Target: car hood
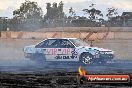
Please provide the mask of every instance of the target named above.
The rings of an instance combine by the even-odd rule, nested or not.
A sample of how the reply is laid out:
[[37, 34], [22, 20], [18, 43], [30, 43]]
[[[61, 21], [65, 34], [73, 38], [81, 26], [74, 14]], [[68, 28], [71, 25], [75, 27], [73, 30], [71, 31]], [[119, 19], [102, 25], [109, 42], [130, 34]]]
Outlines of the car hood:
[[106, 51], [109, 52], [107, 51], [112, 52], [112, 50], [108, 49], [107, 49], [95, 47], [84, 46], [80, 46], [77, 48], [82, 48], [95, 50], [102, 51]]

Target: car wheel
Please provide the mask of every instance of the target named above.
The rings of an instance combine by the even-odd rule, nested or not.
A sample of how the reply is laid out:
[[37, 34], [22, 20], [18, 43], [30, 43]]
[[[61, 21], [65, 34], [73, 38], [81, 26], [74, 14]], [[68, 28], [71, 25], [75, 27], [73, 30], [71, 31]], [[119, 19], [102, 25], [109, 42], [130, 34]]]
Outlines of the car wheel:
[[82, 54], [80, 58], [80, 62], [84, 64], [93, 64], [93, 56], [92, 55], [88, 53], [83, 53], [85, 54]]

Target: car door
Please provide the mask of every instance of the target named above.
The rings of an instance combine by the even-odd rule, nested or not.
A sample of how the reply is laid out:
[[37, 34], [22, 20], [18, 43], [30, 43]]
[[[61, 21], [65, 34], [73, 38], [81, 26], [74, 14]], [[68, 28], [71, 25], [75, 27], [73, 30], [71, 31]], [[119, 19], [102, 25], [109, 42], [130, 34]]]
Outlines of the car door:
[[40, 53], [44, 54], [46, 62], [47, 61], [78, 61], [79, 59], [78, 54], [75, 49], [75, 47], [69, 40], [65, 39], [48, 39], [40, 43], [36, 46], [36, 51]]
[[58, 39], [48, 39], [44, 41], [43, 41], [38, 44], [37, 44], [35, 48], [36, 48], [36, 53], [40, 53], [44, 54], [45, 60], [48, 61], [55, 61], [55, 58], [57, 54], [57, 49], [56, 49], [58, 44], [56, 43], [58, 43], [57, 40]]
[[48, 40], [45, 45], [44, 48], [44, 52], [43, 52], [45, 56], [47, 62], [48, 61], [56, 61], [55, 57], [56, 57], [58, 51], [57, 50], [58, 44], [58, 40], [56, 39], [48, 39]]
[[75, 46], [67, 39], [58, 39], [58, 43], [57, 52], [57, 56], [54, 58], [58, 61], [78, 61], [79, 60], [77, 52], [75, 50]]

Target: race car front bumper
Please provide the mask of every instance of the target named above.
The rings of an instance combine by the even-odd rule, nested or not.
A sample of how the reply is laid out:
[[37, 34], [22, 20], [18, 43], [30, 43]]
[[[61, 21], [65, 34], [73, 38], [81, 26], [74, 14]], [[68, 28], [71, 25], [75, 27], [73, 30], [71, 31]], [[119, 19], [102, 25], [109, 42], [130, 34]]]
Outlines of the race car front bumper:
[[114, 55], [112, 54], [100, 54], [100, 57], [98, 58], [105, 59], [113, 59], [114, 57]]
[[96, 54], [95, 56], [94, 54], [94, 59], [101, 59], [110, 60], [114, 58], [114, 55], [112, 54]]
[[100, 56], [101, 55], [98, 54], [94, 55], [94, 59], [100, 58]]

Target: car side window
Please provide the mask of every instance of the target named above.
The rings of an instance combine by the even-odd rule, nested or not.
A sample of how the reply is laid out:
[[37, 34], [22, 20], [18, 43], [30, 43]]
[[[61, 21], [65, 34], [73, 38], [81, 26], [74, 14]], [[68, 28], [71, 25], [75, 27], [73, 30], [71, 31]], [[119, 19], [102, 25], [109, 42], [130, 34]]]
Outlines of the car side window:
[[36, 48], [56, 48], [58, 45], [58, 43], [56, 39], [50, 39], [46, 40], [42, 42], [37, 45], [36, 44]]
[[45, 49], [46, 48], [57, 48], [58, 47], [58, 43], [57, 39], [50, 39], [46, 45]]
[[41, 42], [34, 47], [38, 48], [42, 48], [45, 47], [47, 42], [48, 42], [48, 40], [44, 40], [46, 41]]
[[65, 39], [61, 39], [60, 38], [59, 43], [60, 48], [75, 48], [75, 47], [69, 40]]

